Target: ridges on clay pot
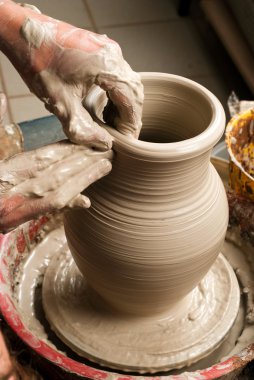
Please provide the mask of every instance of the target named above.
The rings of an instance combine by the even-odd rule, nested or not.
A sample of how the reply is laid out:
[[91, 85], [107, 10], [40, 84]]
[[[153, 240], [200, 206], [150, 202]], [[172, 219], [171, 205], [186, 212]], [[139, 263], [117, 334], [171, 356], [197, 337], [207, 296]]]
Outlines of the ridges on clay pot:
[[[113, 148], [116, 153], [112, 173], [87, 189], [92, 205], [88, 210], [74, 210], [65, 215], [65, 230], [69, 246], [76, 264], [85, 277], [93, 294], [98, 294], [109, 307], [122, 312], [138, 315], [155, 315], [159, 313], [174, 314], [188, 308], [189, 294], [203, 278], [219, 254], [225, 236], [228, 220], [228, 208], [224, 189], [220, 179], [210, 161], [210, 154], [213, 147], [220, 138], [224, 130], [225, 118], [223, 108], [215, 96], [198, 84], [188, 79], [168, 74], [152, 73], [142, 73], [145, 95], [142, 132], [139, 141], [121, 134], [110, 127], [106, 127], [114, 138]], [[105, 104], [103, 93], [95, 89], [87, 100], [99, 116]]]

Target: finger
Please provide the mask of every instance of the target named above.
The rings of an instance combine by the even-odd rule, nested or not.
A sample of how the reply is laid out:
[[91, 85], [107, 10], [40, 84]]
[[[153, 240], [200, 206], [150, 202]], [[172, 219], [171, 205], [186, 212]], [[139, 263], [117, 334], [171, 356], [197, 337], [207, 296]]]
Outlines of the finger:
[[88, 197], [84, 195], [80, 194], [73, 199], [69, 202], [68, 203], [64, 209], [74, 209], [85, 208], [89, 208], [91, 204], [91, 203]]
[[74, 104], [71, 110], [72, 112], [68, 119], [62, 120], [64, 131], [68, 138], [75, 143], [98, 149], [102, 151], [111, 149], [112, 145], [112, 138], [108, 132], [93, 121], [88, 111], [84, 108], [78, 98], [74, 103]]
[[87, 148], [86, 147], [78, 146], [67, 141], [64, 141], [48, 145], [44, 147], [31, 151], [18, 154], [8, 159], [3, 161], [0, 165], [0, 180], [15, 185], [29, 178], [35, 177], [38, 173], [56, 162], [60, 161], [76, 152], [86, 152]]
[[85, 152], [87, 149], [83, 147], [73, 144], [66, 140], [60, 142], [48, 145], [47, 146], [26, 152], [20, 153], [3, 161], [0, 167], [0, 178], [4, 180], [5, 176], [8, 181], [8, 173], [10, 178], [16, 174], [17, 174], [23, 179], [33, 177], [37, 172], [46, 168], [50, 165], [61, 160], [77, 151], [81, 151]]
[[[0, 231], [6, 231], [30, 220], [36, 218], [40, 215], [57, 210], [63, 209], [70, 202], [76, 197], [87, 187], [92, 183], [104, 176], [110, 171], [112, 167], [110, 161], [106, 159], [102, 159], [90, 167], [86, 174], [80, 173], [75, 176], [63, 186], [53, 192], [51, 192], [42, 197], [34, 198], [34, 199], [23, 197], [23, 195], [17, 195], [18, 201], [14, 201], [13, 207], [10, 208], [0, 215]], [[85, 202], [85, 198], [83, 198], [84, 202], [88, 207], [88, 202]], [[81, 204], [81, 200], [79, 200], [79, 204]], [[75, 201], [73, 203], [75, 206]]]
[[[138, 137], [142, 124], [141, 120], [142, 116], [143, 96], [143, 87], [139, 75], [131, 70], [131, 69], [127, 63], [125, 63], [124, 68], [125, 74], [123, 72], [121, 77], [109, 74], [102, 74], [97, 77], [96, 82], [100, 87], [106, 91], [111, 101], [111, 106], [109, 105], [110, 109], [115, 115], [113, 126], [123, 134], [130, 134]], [[106, 118], [109, 113], [111, 112], [106, 112]], [[112, 124], [112, 115], [111, 117], [111, 126]], [[128, 81], [125, 79], [128, 78]]]
[[75, 175], [80, 173], [85, 176], [87, 171], [95, 163], [100, 160], [105, 159], [112, 160], [113, 155], [112, 151], [102, 152], [95, 152], [91, 150], [86, 150], [85, 155], [83, 151], [77, 152], [59, 162], [44, 170], [40, 175], [23, 182], [19, 184], [9, 191], [12, 193], [18, 193], [22, 194], [26, 196], [38, 196], [40, 197], [45, 196], [46, 193], [53, 191], [57, 189], [66, 183], [66, 181], [71, 180]]
[[[103, 111], [103, 120], [110, 126], [115, 126], [114, 123], [115, 119], [120, 116], [119, 115], [118, 111], [116, 107], [110, 98], [108, 98], [108, 101]], [[108, 94], [107, 95], [108, 97]]]
[[103, 159], [97, 162], [96, 162], [87, 169], [85, 173], [80, 173], [76, 175], [71, 179], [66, 182], [64, 186], [55, 191], [50, 193], [48, 197], [50, 203], [53, 209], [61, 209], [67, 205], [70, 201], [90, 185], [109, 173], [112, 168], [111, 162], [107, 159]]
[[[123, 116], [123, 114], [119, 113], [119, 111], [114, 103], [113, 103], [111, 99], [109, 98], [108, 102], [103, 111], [103, 120], [109, 125], [114, 127], [120, 132], [123, 134], [127, 135], [131, 135], [136, 138], [138, 139], [142, 125], [141, 122], [135, 121], [135, 118], [130, 115], [132, 114]], [[123, 123], [122, 121], [123, 119], [128, 120], [126, 119], [131, 120], [132, 117], [133, 121], [130, 123]]]
[[141, 127], [141, 104], [138, 104], [137, 99], [133, 99], [132, 91], [128, 87], [125, 83], [120, 83], [118, 87], [114, 87], [113, 89], [108, 91], [108, 95], [110, 99], [114, 105], [117, 109], [117, 114], [114, 120], [114, 125], [117, 130], [122, 133], [127, 135], [129, 134], [137, 136], [139, 135]]

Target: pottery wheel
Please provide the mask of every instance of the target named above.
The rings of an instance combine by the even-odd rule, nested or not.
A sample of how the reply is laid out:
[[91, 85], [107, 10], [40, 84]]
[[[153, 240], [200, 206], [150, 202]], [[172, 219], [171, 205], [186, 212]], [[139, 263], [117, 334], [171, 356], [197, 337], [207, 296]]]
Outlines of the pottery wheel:
[[172, 318], [166, 317], [140, 318], [115, 314], [98, 306], [93, 306], [89, 298], [89, 291], [86, 281], [77, 268], [66, 245], [65, 248], [50, 261], [43, 283], [43, 304], [46, 316], [52, 328], [61, 339], [78, 354], [102, 365], [121, 370], [143, 372], [153, 372], [181, 367], [197, 361], [206, 356], [219, 346], [227, 335], [237, 315], [240, 297], [238, 284], [235, 274], [224, 256], [220, 254], [210, 271], [189, 296], [190, 301], [187, 314]]

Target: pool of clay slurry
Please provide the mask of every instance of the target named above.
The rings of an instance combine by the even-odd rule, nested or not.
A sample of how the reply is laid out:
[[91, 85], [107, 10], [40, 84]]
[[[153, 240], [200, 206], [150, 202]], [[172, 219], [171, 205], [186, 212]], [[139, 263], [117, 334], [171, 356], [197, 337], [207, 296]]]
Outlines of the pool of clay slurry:
[[[16, 276], [16, 284], [13, 291], [13, 297], [17, 306], [19, 314], [24, 324], [32, 333], [36, 337], [43, 340], [56, 351], [63, 353], [70, 358], [82, 363], [90, 363], [88, 361], [74, 352], [59, 339], [51, 328], [45, 316], [42, 303], [42, 287], [44, 276], [50, 262], [57, 256], [61, 259], [61, 256], [69, 255], [70, 260], [72, 259], [67, 245], [61, 219], [51, 223], [50, 231], [44, 231], [43, 239], [32, 249], [30, 255], [19, 264]], [[237, 239], [234, 243], [235, 235], [229, 232], [228, 237], [224, 244], [222, 252], [234, 269], [239, 280], [241, 290], [241, 298], [239, 310], [237, 318], [227, 337], [215, 351], [207, 357], [190, 366], [168, 372], [170, 374], [177, 374], [186, 371], [192, 371], [198, 369], [206, 368], [239, 352], [249, 344], [254, 342], [254, 318], [252, 314], [252, 304], [254, 288], [254, 259], [250, 248], [242, 247], [238, 246]], [[95, 365], [90, 362], [91, 366]]]

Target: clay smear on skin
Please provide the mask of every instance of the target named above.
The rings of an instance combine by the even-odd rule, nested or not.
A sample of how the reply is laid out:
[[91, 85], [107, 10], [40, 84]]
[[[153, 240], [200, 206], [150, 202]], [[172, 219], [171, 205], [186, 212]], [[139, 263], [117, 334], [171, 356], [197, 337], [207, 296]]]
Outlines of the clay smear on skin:
[[[57, 22], [42, 22], [35, 19], [27, 18], [21, 28], [21, 35], [30, 46], [35, 49], [35, 54], [33, 59], [38, 61], [39, 65], [43, 65], [38, 54], [36, 57], [36, 50], [40, 48], [43, 43], [56, 43], [54, 56], [48, 62], [45, 67], [41, 66], [40, 81], [38, 77], [38, 90], [40, 93], [41, 79], [45, 87], [53, 93], [60, 94], [62, 99], [64, 98], [64, 105], [60, 105], [60, 97], [54, 107], [60, 107], [58, 113], [64, 112], [67, 115], [73, 115], [73, 122], [77, 135], [82, 136], [87, 140], [90, 133], [89, 142], [91, 144], [96, 143], [100, 133], [100, 140], [106, 134], [105, 130], [96, 130], [97, 127], [89, 114], [83, 107], [81, 103], [81, 99], [90, 89], [93, 84], [100, 86], [110, 94], [111, 89], [118, 88], [119, 92], [124, 94], [122, 104], [118, 104], [118, 110], [121, 116], [116, 125], [124, 134], [136, 134], [140, 129], [142, 125], [135, 125], [135, 120], [141, 120], [143, 97], [143, 88], [141, 83], [139, 74], [133, 72], [127, 62], [122, 57], [118, 45], [111, 41], [104, 35], [98, 35], [87, 31], [87, 39], [91, 41], [95, 51], [90, 50], [90, 44], [83, 46], [81, 39], [79, 49], [65, 48], [54, 41], [60, 38], [60, 44], [69, 37], [69, 33], [63, 33], [61, 37], [56, 36], [59, 32]], [[82, 86], [80, 96], [74, 96], [73, 93], [78, 89], [70, 88], [70, 83], [75, 83]], [[133, 107], [135, 111], [132, 116], [131, 115], [128, 107]], [[75, 34], [79, 30], [75, 28], [71, 30], [71, 34]], [[131, 116], [133, 119], [132, 126], [129, 125]], [[48, 100], [43, 98], [47, 105]], [[66, 80], [66, 86], [62, 86]], [[67, 132], [68, 126], [64, 126]], [[63, 81], [59, 81], [62, 76]], [[136, 131], [132, 130], [136, 127]]]
[[26, 41], [30, 46], [37, 49], [41, 47], [42, 43], [44, 42], [46, 43], [55, 39], [56, 31], [56, 25], [53, 23], [42, 23], [37, 20], [34, 20], [30, 18], [27, 18], [22, 26], [20, 31], [21, 35]]

